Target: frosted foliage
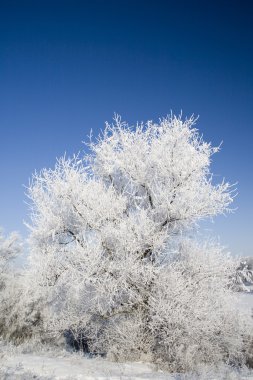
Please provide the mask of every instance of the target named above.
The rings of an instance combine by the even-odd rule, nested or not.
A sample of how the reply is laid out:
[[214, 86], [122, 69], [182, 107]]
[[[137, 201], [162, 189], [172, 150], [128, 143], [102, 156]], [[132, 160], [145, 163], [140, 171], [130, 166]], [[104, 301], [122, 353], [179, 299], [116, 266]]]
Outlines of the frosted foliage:
[[[12, 233], [5, 238], [1, 233], [0, 238], [0, 335], [1, 339], [10, 340], [19, 343], [28, 338], [35, 337], [35, 335], [40, 329], [40, 316], [42, 312], [42, 303], [40, 302], [39, 287], [34, 287], [34, 278], [28, 272], [19, 270], [13, 263], [14, 259], [20, 254], [22, 254], [22, 243], [18, 233]], [[45, 292], [43, 291], [43, 297]]]
[[7, 282], [11, 275], [11, 266], [13, 259], [15, 259], [20, 252], [21, 250], [21, 242], [18, 234], [14, 232], [9, 235], [8, 237], [4, 237], [4, 236], [1, 230], [0, 231], [0, 292], [0, 302], [2, 302], [3, 292], [5, 291], [6, 285]]
[[11, 260], [15, 258], [21, 250], [21, 246], [20, 239], [18, 234], [14, 232], [7, 237], [5, 238], [0, 229], [0, 274], [6, 271]]
[[156, 338], [157, 346], [156, 354], [169, 363], [169, 367], [175, 370], [187, 368], [192, 370], [200, 362], [218, 362], [222, 356], [227, 362], [232, 363], [240, 362], [242, 358], [242, 346], [244, 345], [242, 331], [253, 323], [238, 313], [237, 306], [238, 297], [229, 289], [231, 285], [231, 273], [235, 273], [236, 267], [236, 261], [227, 256], [218, 246], [207, 244], [202, 246], [186, 239], [180, 246], [177, 254], [169, 265], [162, 268], [157, 277], [150, 300], [150, 306], [152, 317], [152, 332]]
[[91, 169], [96, 175], [107, 183], [111, 183], [118, 192], [126, 196], [129, 210], [148, 209], [152, 219], [164, 225], [168, 224], [170, 228], [177, 227], [203, 217], [215, 215], [224, 211], [231, 202], [231, 197], [228, 191], [228, 184], [224, 183], [217, 186], [212, 186], [209, 168], [211, 155], [218, 150], [202, 140], [196, 129], [191, 127], [195, 122], [193, 118], [184, 121], [179, 118], [171, 117], [161, 120], [159, 124], [150, 123], [138, 125], [135, 129], [131, 129], [117, 117], [113, 126], [107, 125], [104, 133], [97, 143], [90, 145], [93, 152], [91, 160]]
[[46, 300], [47, 308], [44, 319], [45, 329], [55, 335], [70, 332], [92, 352], [105, 353], [116, 359], [136, 360], [145, 357], [149, 360], [161, 361], [176, 369], [175, 359], [180, 368], [190, 368], [195, 361], [216, 361], [239, 357], [243, 332], [243, 323], [238, 323], [238, 313], [234, 312], [232, 294], [228, 284], [231, 273], [234, 269], [232, 261], [225, 257], [217, 247], [201, 247], [185, 239], [185, 232], [202, 218], [209, 217], [228, 211], [232, 198], [229, 185], [224, 182], [212, 185], [212, 176], [209, 170], [211, 155], [219, 150], [204, 142], [193, 125], [194, 119], [183, 120], [171, 115], [157, 124], [150, 122], [130, 128], [116, 116], [114, 125], [107, 125], [103, 134], [97, 141], [89, 143], [90, 153], [87, 157], [61, 158], [53, 170], [45, 170], [35, 174], [27, 192], [31, 202], [30, 269], [31, 281], [38, 294]]

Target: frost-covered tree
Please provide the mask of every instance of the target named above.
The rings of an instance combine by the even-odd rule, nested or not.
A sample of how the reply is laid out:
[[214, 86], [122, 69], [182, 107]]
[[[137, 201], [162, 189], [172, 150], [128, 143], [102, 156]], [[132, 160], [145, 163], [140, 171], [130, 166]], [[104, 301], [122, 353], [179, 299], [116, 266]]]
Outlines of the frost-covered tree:
[[43, 311], [43, 304], [39, 295], [38, 290], [34, 291], [31, 281], [31, 276], [30, 272], [20, 268], [14, 261], [18, 256], [22, 254], [22, 242], [19, 234], [13, 232], [6, 238], [1, 232], [0, 237], [0, 338], [6, 340], [10, 340], [16, 343], [20, 343], [29, 338], [36, 338], [36, 333], [39, 340], [42, 327], [41, 318], [41, 314]]
[[21, 250], [21, 244], [19, 235], [15, 232], [11, 233], [8, 237], [4, 237], [2, 230], [0, 230], [0, 258], [1, 272], [3, 271], [6, 266], [10, 261], [11, 260], [17, 257]]
[[234, 289], [238, 291], [249, 292], [250, 292], [253, 284], [253, 258], [251, 257], [247, 257], [243, 259], [242, 259], [236, 271], [235, 278], [235, 284]]
[[12, 233], [6, 238], [0, 230], [0, 336], [8, 335], [9, 326], [7, 321], [14, 306], [17, 301], [18, 297], [17, 298], [14, 296], [16, 287], [16, 280], [17, 272], [14, 273], [13, 261], [18, 255], [21, 251], [21, 243], [19, 235], [16, 232]]
[[12, 262], [17, 256], [20, 253], [21, 249], [21, 245], [20, 238], [18, 234], [14, 232], [7, 237], [4, 237], [4, 236], [1, 230], [0, 231], [0, 288], [4, 288], [6, 279], [10, 274], [10, 266]]
[[76, 157], [59, 159], [54, 169], [45, 169], [35, 174], [28, 189], [31, 205], [30, 265], [33, 286], [47, 301], [47, 313], [45, 317], [45, 328], [52, 333], [72, 334], [90, 351], [109, 354], [113, 357], [133, 360], [142, 357], [168, 364], [173, 369], [189, 369], [198, 361], [239, 360], [243, 339], [243, 323], [234, 307], [234, 299], [230, 289], [231, 275], [235, 268], [232, 260], [222, 255], [219, 248], [203, 247], [186, 238], [187, 231], [201, 219], [227, 212], [232, 201], [231, 189], [228, 183], [213, 184], [210, 169], [211, 156], [219, 150], [205, 142], [194, 127], [195, 121], [193, 117], [185, 120], [172, 115], [155, 123], [150, 121], [131, 128], [117, 116], [113, 125], [107, 124], [104, 132], [95, 142], [89, 142], [90, 153], [84, 158]]

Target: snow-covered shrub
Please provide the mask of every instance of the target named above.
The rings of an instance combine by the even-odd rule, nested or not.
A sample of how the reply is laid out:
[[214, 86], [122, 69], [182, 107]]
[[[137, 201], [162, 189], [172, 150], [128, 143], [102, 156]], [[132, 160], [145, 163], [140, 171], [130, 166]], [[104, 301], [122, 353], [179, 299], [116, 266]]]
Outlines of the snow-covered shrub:
[[82, 342], [89, 351], [109, 355], [117, 359], [136, 360], [142, 358], [164, 363], [175, 370], [192, 368], [197, 362], [241, 361], [244, 320], [234, 310], [234, 301], [229, 281], [234, 270], [233, 262], [222, 253], [218, 247], [202, 247], [187, 238], [187, 232], [198, 220], [228, 211], [232, 199], [229, 183], [213, 184], [209, 168], [212, 154], [219, 150], [202, 140], [194, 127], [194, 118], [185, 120], [170, 115], [157, 124], [150, 122], [130, 128], [117, 117], [114, 125], [107, 125], [103, 135], [94, 143], [89, 144], [91, 152], [86, 158], [60, 159], [54, 168], [35, 174], [27, 192], [31, 200], [30, 271], [33, 287], [47, 302], [44, 325], [47, 330], [56, 336], [60, 334], [71, 334], [77, 342]]
[[9, 327], [7, 321], [11, 311], [17, 300], [14, 295], [16, 286], [16, 278], [12, 264], [13, 261], [21, 251], [21, 244], [20, 239], [17, 233], [11, 233], [8, 237], [4, 237], [2, 231], [0, 231], [0, 336], [4, 336], [8, 333]]
[[41, 317], [42, 307], [41, 299], [39, 297], [38, 291], [34, 292], [33, 286], [29, 283], [29, 273], [13, 265], [13, 260], [18, 257], [22, 250], [22, 244], [19, 235], [16, 233], [12, 233], [9, 237], [5, 238], [1, 233], [0, 238], [0, 281], [1, 285], [0, 290], [0, 338], [17, 343], [20, 343], [35, 336], [41, 328], [40, 326], [42, 323]]
[[169, 264], [162, 267], [156, 281], [150, 301], [151, 319], [150, 325], [155, 341], [154, 353], [157, 358], [174, 370], [194, 370], [199, 363], [218, 363], [222, 361], [235, 365], [244, 362], [243, 351], [245, 347], [245, 340], [248, 329], [252, 323], [247, 316], [238, 313], [238, 297], [232, 290], [231, 276], [236, 268], [236, 261], [225, 254], [219, 246], [211, 244], [202, 245], [186, 238], [180, 245], [177, 252]]
[[16, 273], [12, 277], [8, 279], [5, 290], [1, 296], [0, 314], [1, 316], [1, 335], [3, 339], [19, 344], [31, 339], [41, 341], [41, 339], [45, 339], [43, 335], [43, 321], [42, 317], [43, 309], [43, 305], [42, 300], [33, 294], [32, 290], [28, 288], [26, 281], [26, 273]]
[[252, 287], [253, 287], [253, 259], [249, 257], [246, 258], [242, 259], [241, 260], [239, 265], [237, 268], [235, 275], [235, 284], [234, 289], [237, 291], [250, 292]]
[[5, 238], [1, 230], [0, 231], [0, 289], [3, 289], [5, 286], [5, 282], [10, 274], [10, 267], [13, 259], [17, 257], [17, 256], [21, 250], [21, 245], [19, 235], [15, 232], [6, 237]]

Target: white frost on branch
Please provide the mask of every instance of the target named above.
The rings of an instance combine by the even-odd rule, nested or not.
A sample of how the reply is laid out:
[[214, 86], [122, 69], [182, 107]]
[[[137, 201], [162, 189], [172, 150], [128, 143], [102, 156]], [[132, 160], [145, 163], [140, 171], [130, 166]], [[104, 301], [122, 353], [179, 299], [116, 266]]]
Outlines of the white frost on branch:
[[213, 184], [210, 169], [211, 157], [218, 149], [205, 142], [194, 127], [195, 121], [193, 117], [185, 120], [171, 115], [157, 123], [139, 124], [135, 127], [130, 127], [117, 116], [113, 125], [107, 124], [104, 132], [96, 142], [89, 143], [90, 153], [84, 160], [77, 157], [70, 159], [64, 157], [58, 160], [55, 168], [36, 173], [28, 189], [28, 195], [31, 201], [31, 230], [30, 243], [31, 283], [40, 295], [44, 294], [48, 307], [44, 322], [45, 328], [55, 334], [70, 332], [91, 351], [110, 354], [115, 357], [133, 360], [146, 356], [149, 360], [162, 361], [174, 369], [193, 368], [197, 361], [203, 362], [224, 360], [239, 361], [243, 338], [244, 319], [239, 320], [229, 283], [234, 267], [232, 261], [222, 255], [219, 247], [199, 246], [185, 238], [185, 232], [200, 219], [227, 212], [233, 199], [229, 183]]
[[11, 233], [8, 237], [4, 237], [1, 231], [0, 232], [0, 271], [2, 272], [10, 262], [10, 260], [14, 259], [20, 253], [21, 249], [21, 244], [19, 235], [15, 232]]

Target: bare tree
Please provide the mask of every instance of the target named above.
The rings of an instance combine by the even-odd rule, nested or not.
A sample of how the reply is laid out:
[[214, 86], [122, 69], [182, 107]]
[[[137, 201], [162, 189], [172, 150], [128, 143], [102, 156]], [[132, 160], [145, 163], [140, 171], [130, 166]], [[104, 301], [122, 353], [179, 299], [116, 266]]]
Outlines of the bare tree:
[[1, 230], [0, 232], [0, 281], [1, 287], [4, 287], [5, 285], [6, 276], [10, 275], [9, 271], [11, 262], [15, 259], [20, 252], [21, 250], [21, 243], [20, 238], [18, 234], [14, 232], [7, 237], [5, 238]]
[[[228, 183], [213, 184], [210, 169], [211, 156], [219, 150], [205, 142], [194, 127], [195, 121], [193, 117], [185, 120], [171, 115], [157, 123], [149, 122], [130, 127], [117, 116], [113, 125], [107, 124], [104, 132], [97, 141], [89, 143], [90, 153], [84, 158], [76, 157], [69, 159], [64, 157], [58, 160], [55, 168], [36, 173], [28, 189], [31, 205], [30, 268], [34, 279], [33, 284], [40, 294], [44, 292], [48, 307], [45, 323], [46, 328], [57, 334], [68, 330], [91, 351], [110, 354], [114, 357], [134, 360], [142, 357], [166, 363], [173, 369], [191, 368], [197, 362], [226, 360], [239, 358], [243, 339], [244, 323], [234, 306], [235, 300], [229, 286], [229, 280], [234, 269], [233, 261], [222, 254], [219, 247], [214, 248], [207, 245], [203, 248], [186, 237], [186, 232], [201, 219], [227, 212], [232, 201], [231, 189]], [[237, 336], [232, 336], [236, 328]]]

